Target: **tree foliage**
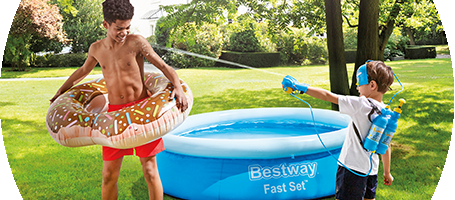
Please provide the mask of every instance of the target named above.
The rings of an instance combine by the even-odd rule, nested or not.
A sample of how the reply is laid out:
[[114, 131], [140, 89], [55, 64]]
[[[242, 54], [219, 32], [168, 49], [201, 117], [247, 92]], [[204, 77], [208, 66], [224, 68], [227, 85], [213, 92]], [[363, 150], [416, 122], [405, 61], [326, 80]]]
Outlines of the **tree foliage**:
[[[105, 35], [105, 30], [102, 26], [103, 19], [102, 12], [102, 2], [105, 0], [87, 0], [79, 1], [81, 0], [73, 2], [72, 6], [74, 10], [70, 9], [64, 4], [59, 4], [63, 12], [61, 12], [64, 18], [64, 22], [63, 28], [65, 31], [72, 47], [71, 52], [76, 53], [84, 52], [88, 52], [90, 45], [98, 40], [102, 39]], [[61, 1], [73, 1], [71, 0], [58, 0]]]
[[[214, 58], [220, 57], [223, 44], [222, 43], [222, 34], [219, 26], [212, 24], [205, 23], [198, 27], [194, 22], [188, 22], [184, 26], [176, 27], [173, 34], [169, 36], [169, 42], [172, 47], [183, 50], [203, 55]], [[207, 67], [214, 66], [215, 61], [187, 55], [177, 52], [172, 51], [167, 53], [163, 56], [163, 60], [170, 65], [179, 68], [186, 68]]]
[[169, 14], [166, 18], [167, 23], [163, 25], [165, 29], [171, 29], [172, 27], [181, 26], [188, 22], [194, 22], [196, 26], [201, 26], [204, 22], [212, 24], [223, 24], [228, 18], [232, 19], [237, 12], [238, 6], [241, 4], [236, 0], [220, 0], [216, 1], [210, 0], [200, 0], [198, 1], [193, 1], [188, 4], [181, 4], [165, 6], [160, 7]]
[[[172, 20], [167, 26], [171, 27], [180, 25], [188, 21], [192, 21], [199, 25], [201, 22], [220, 23], [224, 23], [228, 19], [234, 19], [239, 16], [236, 13], [239, 6], [245, 6], [248, 10], [246, 14], [258, 20], [263, 20], [271, 22], [268, 28], [271, 35], [282, 30], [289, 30], [288, 27], [292, 26], [300, 28], [304, 27], [310, 30], [309, 34], [322, 34], [326, 32], [324, 0], [252, 0], [230, 0], [216, 1], [204, 0], [202, 1], [192, 1], [191, 3], [175, 6], [168, 6], [164, 7], [165, 11], [170, 13]], [[377, 57], [382, 60], [384, 52], [387, 42], [395, 27], [399, 27], [415, 29], [423, 28], [427, 30], [432, 29], [439, 31], [446, 29], [453, 29], [453, 0], [381, 0], [379, 3], [378, 33], [379, 41], [377, 48], [379, 49]], [[360, 4], [361, 0], [343, 0], [341, 6], [345, 27], [349, 27], [358, 28]]]
[[31, 49], [33, 52], [50, 51], [56, 53], [60, 52], [65, 46], [71, 46], [71, 53], [79, 53], [88, 52], [89, 46], [94, 42], [103, 38], [105, 34], [105, 30], [102, 26], [103, 17], [102, 14], [102, 4], [103, 0], [85, 0], [81, 1], [65, 0], [51, 0], [52, 4], [57, 5], [63, 18], [63, 29], [69, 42], [63, 43], [45, 38], [37, 37], [33, 37], [31, 43]]
[[48, 0], [22, 0], [19, 4], [17, 11], [12, 23], [11, 29], [9, 34], [13, 36], [28, 34], [28, 35], [35, 34], [39, 35], [39, 36], [57, 40], [62, 42], [65, 41], [65, 35], [62, 28], [63, 24], [63, 19], [59, 12], [58, 6], [48, 4]]
[[33, 36], [44, 38], [47, 38], [61, 42], [66, 42], [66, 38], [62, 28], [63, 26], [62, 17], [59, 13], [59, 10], [57, 6], [48, 4], [48, 0], [22, 0], [19, 4], [18, 8], [10, 29], [4, 54], [4, 62], [11, 65], [14, 70], [24, 70], [29, 65], [31, 56], [30, 45], [30, 41]]
[[[342, 14], [344, 21], [349, 27], [358, 28], [357, 56], [356, 69], [368, 59], [373, 59], [384, 60], [384, 52], [395, 27], [408, 27], [411, 31], [424, 27], [428, 32], [429, 28], [434, 32], [441, 31], [443, 27], [435, 24], [441, 24], [433, 2], [429, 0], [341, 0], [341, 4]], [[170, 13], [173, 22], [168, 24], [169, 27], [178, 26], [190, 20], [199, 24], [204, 21], [215, 23], [224, 23], [228, 19], [235, 19], [237, 10], [240, 6], [244, 6], [249, 10], [245, 13], [259, 21], [267, 21], [269, 33], [274, 37], [280, 30], [285, 30], [290, 31], [289, 27], [304, 27], [310, 30], [310, 34], [318, 34], [325, 33], [327, 30], [325, 5], [324, 0], [223, 0], [219, 1], [201, 0], [182, 5], [164, 7], [166, 12]], [[355, 89], [355, 85], [351, 85], [351, 93], [358, 93]], [[364, 22], [363, 26], [361, 23], [362, 19]]]
[[230, 36], [229, 43], [229, 50], [240, 52], [258, 52], [262, 51], [261, 45], [260, 45], [259, 41], [255, 35], [255, 32], [251, 23], [250, 25], [251, 27], [247, 29], [239, 31], [240, 32], [235, 32]]

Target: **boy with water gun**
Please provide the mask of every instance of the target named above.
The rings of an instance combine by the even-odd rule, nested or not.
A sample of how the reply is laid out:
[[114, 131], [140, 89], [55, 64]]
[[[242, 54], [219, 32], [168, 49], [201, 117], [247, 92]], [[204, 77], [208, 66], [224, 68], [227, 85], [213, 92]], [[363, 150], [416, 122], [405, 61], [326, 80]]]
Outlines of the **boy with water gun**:
[[[360, 96], [350, 96], [338, 95], [323, 89], [312, 87], [304, 83], [299, 83], [293, 78], [287, 75], [283, 80], [283, 88], [289, 91], [288, 86], [293, 91], [300, 91], [313, 97], [339, 105], [340, 113], [346, 114], [351, 117], [352, 123], [348, 125], [347, 133], [339, 158], [339, 164], [336, 177], [336, 199], [343, 200], [347, 199], [351, 200], [362, 199], [374, 199], [376, 194], [379, 159], [378, 154], [373, 153], [364, 148], [364, 139], [367, 138], [373, 120], [383, 111], [388, 110], [382, 100], [385, 93], [392, 84], [394, 80], [394, 75], [391, 68], [380, 61], [367, 61], [367, 63], [359, 68], [357, 72], [357, 86]], [[386, 151], [382, 156], [382, 162], [384, 170], [384, 184], [390, 186], [393, 181], [393, 177], [390, 172], [391, 151], [388, 147]]]

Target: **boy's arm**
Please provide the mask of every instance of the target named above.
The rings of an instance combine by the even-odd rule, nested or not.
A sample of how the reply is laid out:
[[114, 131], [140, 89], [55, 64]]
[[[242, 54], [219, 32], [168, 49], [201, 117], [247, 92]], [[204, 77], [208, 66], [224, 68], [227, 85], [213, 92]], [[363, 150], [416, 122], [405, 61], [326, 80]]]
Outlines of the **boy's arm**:
[[336, 104], [338, 104], [338, 95], [335, 94], [329, 91], [319, 88], [312, 87], [308, 87], [306, 94], [307, 94], [313, 97]]
[[188, 104], [182, 86], [181, 88], [180, 80], [177, 74], [173, 68], [168, 65], [159, 57], [145, 38], [139, 35], [137, 37], [138, 46], [142, 49], [140, 49], [141, 54], [151, 63], [161, 71], [162, 71], [165, 76], [171, 81], [175, 88], [173, 92], [170, 97], [171, 99], [176, 97], [176, 102], [178, 107], [183, 111], [188, 108]]
[[88, 56], [84, 64], [74, 72], [73, 73], [58, 90], [52, 99], [49, 100], [52, 104], [58, 96], [59, 96], [84, 79], [93, 69], [96, 65], [98, 63], [96, 59], [91, 55], [90, 50], [89, 51]]
[[390, 186], [391, 185], [393, 181], [393, 177], [390, 172], [391, 154], [391, 148], [389, 145], [389, 147], [384, 155], [382, 155], [382, 160], [384, 172], [383, 177], [384, 175], [384, 184], [388, 186]]

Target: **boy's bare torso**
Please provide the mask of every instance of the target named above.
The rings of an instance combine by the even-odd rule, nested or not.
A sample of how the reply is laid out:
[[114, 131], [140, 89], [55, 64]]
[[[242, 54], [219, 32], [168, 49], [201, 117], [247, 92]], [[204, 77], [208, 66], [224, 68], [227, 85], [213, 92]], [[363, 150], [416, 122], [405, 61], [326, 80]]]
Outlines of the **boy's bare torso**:
[[89, 55], [96, 59], [102, 68], [102, 72], [106, 82], [106, 86], [109, 92], [108, 98], [110, 105], [117, 105], [124, 104], [145, 98], [147, 95], [147, 90], [144, 86], [144, 57], [142, 54], [143, 51], [136, 35], [128, 35], [123, 43], [118, 43], [115, 45], [109, 45], [108, 38], [93, 43], [90, 50]]

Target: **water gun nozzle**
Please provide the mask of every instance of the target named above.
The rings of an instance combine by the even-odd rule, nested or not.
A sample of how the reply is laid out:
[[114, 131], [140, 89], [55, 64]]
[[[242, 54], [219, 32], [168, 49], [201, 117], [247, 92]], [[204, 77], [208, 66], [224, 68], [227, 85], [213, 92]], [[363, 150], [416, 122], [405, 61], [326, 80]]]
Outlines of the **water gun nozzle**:
[[401, 114], [402, 110], [403, 109], [401, 109], [404, 103], [406, 103], [405, 99], [399, 99], [400, 103], [398, 107], [394, 109], [394, 111]]

